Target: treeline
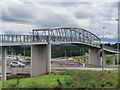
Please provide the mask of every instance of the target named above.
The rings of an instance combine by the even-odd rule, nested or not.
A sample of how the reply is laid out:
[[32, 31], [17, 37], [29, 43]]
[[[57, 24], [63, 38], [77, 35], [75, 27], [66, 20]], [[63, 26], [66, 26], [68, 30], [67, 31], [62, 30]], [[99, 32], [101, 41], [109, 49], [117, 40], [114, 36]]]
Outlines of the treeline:
[[[68, 57], [73, 56], [79, 56], [80, 54], [83, 55], [86, 53], [88, 53], [88, 49], [80, 46], [74, 45], [52, 45], [51, 50], [51, 54], [52, 58], [60, 57], [64, 57], [66, 53], [67, 58]], [[15, 46], [13, 47], [7, 47], [7, 52], [10, 56], [10, 54], [17, 55], [22, 55], [23, 57], [24, 53], [24, 49], [25, 51], [25, 56], [30, 56], [31, 54], [31, 46]]]
[[[106, 45], [113, 48], [117, 48], [117, 43], [113, 44], [107, 43], [108, 44], [104, 44]], [[120, 44], [119, 47], [120, 49]]]
[[65, 55], [68, 57], [74, 56], [78, 56], [83, 55], [86, 53], [88, 53], [88, 48], [83, 47], [75, 45], [63, 45], [65, 46], [61, 45], [54, 45], [56, 46], [52, 46], [52, 53], [51, 51], [52, 55], [53, 58], [60, 57], [65, 57]]
[[[61, 44], [59, 45], [52, 45], [51, 50], [51, 54], [52, 58], [61, 57], [65, 57], [65, 52], [66, 54], [67, 57], [74, 56], [85, 55], [85, 53], [88, 53], [88, 48], [81, 46], [77, 45], [65, 44]], [[12, 47], [7, 47], [7, 53], [9, 54], [20, 55], [18, 54], [24, 55], [24, 49], [25, 51], [25, 56], [31, 56], [31, 46], [16, 46]], [[117, 47], [117, 44], [111, 44], [109, 43], [105, 45], [115, 48]]]

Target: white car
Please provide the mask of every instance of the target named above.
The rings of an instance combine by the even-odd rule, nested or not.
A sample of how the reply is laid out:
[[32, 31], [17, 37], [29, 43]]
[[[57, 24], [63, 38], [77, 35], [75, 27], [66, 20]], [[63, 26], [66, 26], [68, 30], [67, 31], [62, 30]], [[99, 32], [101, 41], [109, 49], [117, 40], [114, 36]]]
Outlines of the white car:
[[73, 61], [73, 58], [69, 58], [70, 61]]
[[74, 65], [74, 62], [70, 62], [70, 65]]
[[11, 62], [10, 65], [12, 67], [25, 67], [25, 64], [18, 62]]
[[16, 60], [16, 58], [12, 59], [15, 60]]

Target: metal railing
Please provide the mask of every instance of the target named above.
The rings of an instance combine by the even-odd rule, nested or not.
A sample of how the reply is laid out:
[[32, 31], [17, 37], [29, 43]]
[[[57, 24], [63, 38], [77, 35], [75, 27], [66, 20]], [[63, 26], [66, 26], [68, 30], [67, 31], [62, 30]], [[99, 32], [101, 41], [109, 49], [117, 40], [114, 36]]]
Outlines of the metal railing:
[[118, 49], [114, 48], [104, 45], [103, 49], [109, 50], [112, 51], [117, 52], [117, 50]]
[[[0, 35], [0, 42], [5, 43], [23, 43], [32, 42], [30, 43], [37, 42], [48, 42], [48, 37], [49, 37], [47, 34], [46, 36], [42, 35]], [[50, 36], [49, 40], [51, 42], [79, 42], [86, 43], [94, 45], [97, 45], [97, 42], [90, 40], [82, 38], [77, 37], [73, 37], [71, 38], [70, 36], [64, 37], [66, 36]]]
[[[44, 42], [50, 43], [54, 42], [52, 43], [70, 42], [68, 43], [73, 42], [78, 42], [91, 45], [94, 46], [101, 47], [101, 41], [99, 37], [98, 37], [94, 34], [84, 29], [78, 28], [74, 28], [70, 27], [66, 28], [62, 27], [64, 28], [51, 28], [39, 29], [35, 29], [33, 30], [33, 34], [31, 35], [5, 35], [7, 34], [3, 35], [5, 34], [0, 35], [0, 42], [8, 44], [13, 43], [11, 44], [16, 43], [28, 43], [28, 42], [32, 43], [37, 42], [37, 43]], [[109, 46], [104, 45], [104, 49], [113, 51], [117, 52], [117, 49], [109, 47]]]
[[58, 43], [71, 42], [78, 42], [88, 44], [94, 46], [98, 46], [99, 48], [101, 41], [97, 36], [86, 30], [79, 28], [47, 28], [45, 29], [35, 29], [33, 30], [33, 34], [31, 35], [3, 35], [5, 34], [1, 35], [0, 36], [0, 41], [3, 43], [25, 43], [32, 42], [30, 43], [39, 42], [37, 43], [42, 42], [49, 42], [47, 43], [51, 42], [56, 43], [60, 42]]
[[[32, 42], [30, 43], [35, 42], [46, 42], [46, 40], [47, 40], [45, 36], [39, 36], [39, 38], [36, 37], [38, 36], [28, 35], [0, 35], [0, 42], [5, 43], [25, 43]], [[34, 38], [34, 42], [33, 40]]]
[[48, 35], [50, 43], [51, 42], [79, 42], [88, 44], [96, 46], [99, 46], [100, 48], [101, 41], [97, 36], [90, 32], [84, 29], [78, 28], [74, 28], [70, 27], [66, 28], [62, 27], [64, 28], [52, 28], [38, 29], [34, 29], [33, 31], [33, 35], [39, 35], [37, 36], [41, 35], [44, 36]]

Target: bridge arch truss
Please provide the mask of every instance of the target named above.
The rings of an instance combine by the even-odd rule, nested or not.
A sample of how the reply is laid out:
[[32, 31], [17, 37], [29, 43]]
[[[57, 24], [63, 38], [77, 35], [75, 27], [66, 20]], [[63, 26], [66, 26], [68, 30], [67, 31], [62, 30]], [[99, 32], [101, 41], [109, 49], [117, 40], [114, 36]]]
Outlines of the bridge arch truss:
[[72, 27], [68, 28], [64, 27], [62, 28], [53, 28], [37, 29], [33, 29], [33, 41], [41, 41], [41, 42], [45, 40], [49, 41], [49, 42], [53, 43], [56, 42], [54, 43], [60, 42], [58, 43], [65, 42], [78, 42], [90, 44], [97, 46], [100, 46], [101, 42], [100, 38], [99, 38], [94, 34], [84, 29], [80, 28], [70, 28]]

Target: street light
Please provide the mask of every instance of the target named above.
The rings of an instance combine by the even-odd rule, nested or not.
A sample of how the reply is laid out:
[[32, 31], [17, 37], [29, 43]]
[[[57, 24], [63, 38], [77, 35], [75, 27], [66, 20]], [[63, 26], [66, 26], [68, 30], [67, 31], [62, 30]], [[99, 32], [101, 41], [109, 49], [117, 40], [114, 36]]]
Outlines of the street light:
[[65, 61], [66, 59], [66, 50], [65, 52]]
[[72, 50], [71, 52], [71, 59], [72, 57]]
[[81, 47], [80, 49], [80, 54], [79, 65], [80, 67], [81, 55]]
[[80, 61], [81, 59], [81, 55], [82, 49], [80, 47]]
[[24, 45], [24, 62], [25, 60], [25, 49], [26, 47]]
[[117, 58], [117, 65], [119, 65], [119, 32], [120, 34], [119, 29], [119, 19], [116, 19], [118, 23], [118, 37], [117, 50], [118, 53]]
[[103, 38], [102, 51], [102, 72], [104, 69], [104, 60], [103, 62], [104, 58], [104, 49], [103, 51], [104, 45], [104, 31], [105, 27], [101, 27], [103, 28]]
[[104, 29], [107, 27], [102, 27], [103, 29], [103, 47], [104, 45], [104, 41], [105, 33]]

